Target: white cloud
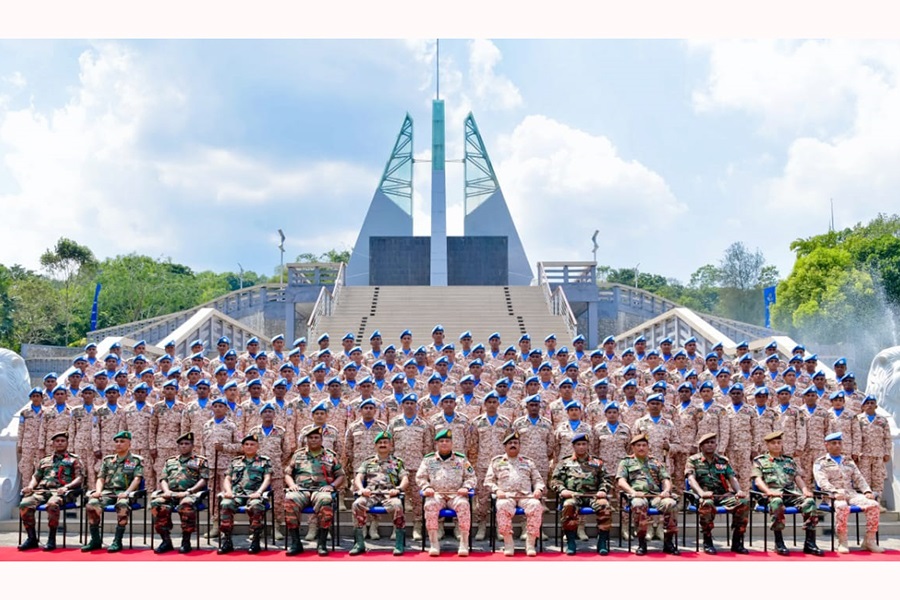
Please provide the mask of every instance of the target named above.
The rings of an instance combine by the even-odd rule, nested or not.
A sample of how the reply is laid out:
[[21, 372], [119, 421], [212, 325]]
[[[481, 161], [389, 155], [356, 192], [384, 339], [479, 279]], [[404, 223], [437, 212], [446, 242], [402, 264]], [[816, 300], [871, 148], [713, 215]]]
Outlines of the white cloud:
[[529, 255], [546, 260], [586, 259], [590, 257], [590, 238], [595, 228], [601, 230], [601, 254], [598, 259], [617, 264], [620, 257], [633, 252], [624, 248], [638, 237], [652, 232], [653, 228], [665, 224], [670, 228], [677, 216], [686, 211], [686, 206], [676, 199], [663, 177], [638, 161], [624, 159], [609, 139], [579, 130], [542, 115], [533, 115], [525, 118], [509, 136], [503, 136], [494, 155], [498, 178]]
[[508, 110], [521, 106], [523, 102], [518, 88], [507, 78], [495, 73], [495, 68], [502, 58], [500, 50], [491, 42], [487, 40], [473, 40], [469, 46], [469, 75], [476, 99], [480, 105], [488, 109]]
[[20, 90], [26, 87], [27, 83], [26, 79], [21, 72], [15, 71], [10, 75], [3, 78], [3, 81], [7, 83], [15, 89]]

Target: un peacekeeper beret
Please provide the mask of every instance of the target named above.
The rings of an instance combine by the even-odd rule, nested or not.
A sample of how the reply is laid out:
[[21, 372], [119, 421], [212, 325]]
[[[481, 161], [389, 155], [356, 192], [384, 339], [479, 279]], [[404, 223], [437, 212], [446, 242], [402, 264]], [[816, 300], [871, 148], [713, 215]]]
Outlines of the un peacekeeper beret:
[[873, 395], [866, 395], [862, 403], [863, 404], [865, 404], [869, 402], [876, 402], [877, 404], [877, 398]]
[[95, 386], [91, 384], [88, 384], [88, 385], [81, 389], [80, 392], [82, 393], [89, 392], [93, 393], [97, 393], [97, 390]]
[[311, 413], [318, 411], [323, 411], [327, 412], [330, 406], [330, 401], [324, 400], [317, 404], [312, 408]]
[[59, 432], [52, 436], [51, 435], [51, 440], [54, 440], [59, 437], [62, 437], [68, 440], [69, 436], [68, 432]]
[[436, 433], [434, 440], [437, 441], [441, 439], [452, 439], [452, 430], [448, 428], [449, 429], [444, 429]]
[[[472, 366], [484, 366], [484, 362], [479, 358], [477, 358], [472, 361], [469, 364], [470, 368]], [[505, 368], [507, 364], [512, 363], [513, 368], [517, 365], [512, 361], [506, 361], [508, 362], [503, 365], [502, 364], [502, 368]]]
[[572, 438], [571, 442], [572, 444], [576, 443], [580, 441], [588, 441], [587, 434], [582, 432], [578, 433], [576, 433]]
[[327, 332], [322, 334], [317, 338], [317, 342], [319, 342], [330, 339], [329, 335]]
[[749, 353], [746, 353], [739, 357], [739, 362], [752, 362], [753, 358], [752, 357]]
[[311, 380], [309, 376], [304, 376], [297, 380], [295, 385], [297, 386], [305, 384], [310, 384]]
[[296, 355], [300, 355], [301, 352], [300, 349], [295, 347], [289, 352], [288, 352], [287, 356], [290, 357]]
[[378, 360], [373, 363], [372, 368], [382, 367], [386, 368], [386, 364], [384, 360]]
[[731, 372], [727, 367], [724, 367], [718, 371], [716, 375], [718, 378], [718, 375], [725, 374], [730, 376]]
[[473, 382], [474, 384], [475, 379], [473, 375], [469, 374], [461, 378], [459, 382], [460, 384], [468, 382]]
[[623, 369], [623, 373], [637, 372], [637, 368], [632, 364], [633, 365], [629, 365]]
[[[289, 369], [293, 370], [293, 364], [287, 362], [282, 364], [278, 367], [278, 372], [285, 370], [285, 369]], [[291, 352], [297, 352], [297, 350], [295, 350]]]
[[[441, 356], [440, 358], [435, 361], [435, 365], [440, 364], [449, 364], [449, 361], [446, 356]], [[448, 345], [444, 347], [446, 348], [450, 345]]]
[[[516, 362], [512, 360], [508, 360], [510, 361], [506, 361], [502, 366], [501, 364], [501, 370], [510, 367], [515, 368], [516, 366]], [[480, 359], [475, 359], [478, 360]]]
[[709, 352], [705, 357], [705, 360], [714, 359], [718, 359], [718, 357], [717, 353], [713, 352]]
[[608, 378], [599, 378], [593, 385], [593, 387], [606, 386], [610, 385], [609, 384]]
[[742, 383], [736, 383], [729, 387], [729, 394], [733, 391], [744, 391], [744, 387]]
[[664, 396], [661, 394], [656, 393], [658, 394], [653, 394], [646, 399], [647, 403], [654, 402], [664, 403]]
[[534, 348], [529, 352], [529, 356], [541, 356], [542, 354], [541, 350]]
[[714, 350], [724, 348], [723, 344], [724, 343], [720, 341], [713, 345], [711, 349]]
[[349, 354], [352, 354], [356, 352], [362, 353], [362, 350], [360, 346], [355, 346], [350, 349]]
[[340, 378], [336, 376], [334, 376], [330, 378], [324, 383], [327, 385], [337, 384], [340, 385], [341, 383]]
[[502, 442], [504, 445], [511, 441], [518, 440], [520, 438], [519, 434], [517, 430], [514, 430], [506, 436], [503, 440]]
[[482, 401], [485, 401], [492, 398], [497, 399], [499, 399], [499, 395], [496, 391], [492, 390], [489, 392], [483, 397]]
[[667, 388], [667, 382], [662, 380], [660, 381], [655, 382], [651, 388], [651, 390], [666, 390]]
[[170, 379], [164, 383], [163, 387], [173, 387], [177, 389], [178, 385], [177, 381], [173, 379]]
[[855, 382], [855, 374], [851, 372], [847, 372], [844, 376], [840, 378], [841, 383], [842, 382], [846, 380], [854, 380]]
[[50, 379], [58, 379], [58, 377], [57, 373], [53, 372], [49, 372], [43, 377], [43, 381], [46, 381]]
[[505, 355], [509, 353], [515, 353], [517, 352], [515, 346], [511, 345], [504, 350], [503, 354]]
[[368, 376], [364, 376], [363, 378], [357, 381], [357, 385], [370, 384], [374, 384], [374, 380], [372, 377]]
[[833, 400], [846, 398], [845, 397], [844, 391], [840, 390], [833, 393], [829, 396], [829, 400], [833, 401]]
[[78, 356], [73, 360], [73, 364], [76, 364], [80, 362], [87, 362], [87, 358], [84, 356]]
[[117, 377], [121, 375], [127, 376], [128, 374], [127, 370], [125, 369], [121, 369], [117, 371], [116, 371], [114, 376]]
[[811, 385], [812, 386], [810, 386], [803, 390], [802, 395], [812, 394], [816, 394], [817, 396], [817, 392], [815, 387]]
[[213, 406], [217, 404], [221, 404], [227, 406], [227, 404], [226, 400], [222, 397], [218, 397], [212, 401], [211, 404]]
[[749, 344], [748, 341], [744, 340], [742, 340], [737, 344], [736, 348], [749, 348]]
[[375, 407], [377, 406], [375, 400], [371, 398], [369, 398], [364, 400], [359, 404], [359, 408], [362, 408], [366, 406], [371, 406]]
[[783, 392], [791, 393], [791, 391], [790, 387], [786, 385], [781, 386], [775, 390], [776, 394], [779, 394]]
[[352, 362], [349, 363], [343, 367], [343, 371], [352, 370], [358, 370], [358, 367], [356, 363]]
[[633, 387], [637, 387], [637, 383], [634, 379], [630, 379], [623, 384], [623, 388], [626, 387], [632, 386]]
[[259, 441], [258, 436], [255, 434], [248, 434], [243, 437], [241, 441], [242, 444], [248, 441], [252, 441], [257, 442]]
[[528, 384], [533, 382], [535, 383], [539, 383], [540, 381], [538, 377], [534, 376], [529, 376], [525, 381], [525, 385], [529, 385]]
[[382, 439], [392, 440], [392, 435], [386, 430], [379, 432], [376, 436], [374, 440], [375, 443], [377, 443]]
[[427, 383], [432, 383], [430, 382], [437, 381], [441, 382], [444, 380], [442, 380], [440, 375], [436, 373], [434, 373], [428, 378]]
[[638, 433], [631, 438], [630, 443], [634, 444], [641, 441], [649, 443], [648, 437], [643, 433]]
[[687, 357], [687, 353], [683, 350], [679, 349], [673, 356], [675, 358], [676, 358], [680, 356]]
[[773, 361], [777, 362], [780, 360], [777, 354], [771, 354], [766, 360], [766, 362], [771, 362]]
[[459, 336], [459, 340], [462, 340], [466, 338], [472, 338], [472, 336], [471, 332], [467, 330], [467, 331], [462, 332]]
[[231, 349], [224, 354], [224, 358], [237, 357], [237, 354], [235, 350]]
[[691, 391], [693, 391], [693, 387], [688, 383], [684, 382], [679, 385], [678, 390], [679, 391], [683, 390], [684, 389]]
[[538, 403], [539, 405], [542, 401], [541, 398], [539, 394], [536, 394], [528, 396], [524, 399], [525, 404], [534, 403]]
[[197, 382], [196, 386], [198, 387], [202, 385], [206, 386], [207, 387], [212, 387], [208, 379], [202, 378]]
[[590, 353], [590, 357], [598, 356], [602, 356], [603, 355], [603, 351], [600, 349], [596, 349]]
[[551, 340], [555, 340], [557, 339], [555, 334], [551, 333], [544, 338], [544, 342], [550, 341]]
[[254, 365], [250, 365], [244, 370], [244, 374], [248, 376], [251, 371], [256, 372], [257, 374], [259, 373], [259, 369], [258, 367]]
[[255, 378], [250, 380], [246, 384], [248, 388], [253, 386], [256, 385], [262, 386], [262, 382], [259, 378]]
[[602, 342], [602, 346], [608, 343], [615, 343], [616, 341], [614, 337], [615, 336], [609, 335], [611, 336], [607, 336]]
[[576, 408], [580, 409], [583, 408], [581, 402], [577, 400], [573, 400], [571, 401], [565, 405], [565, 410], [567, 411], [570, 409]]
[[531, 339], [530, 335], [528, 333], [524, 333], [526, 334], [521, 335], [518, 341], [520, 343], [524, 341], [530, 341]]
[[194, 436], [193, 432], [188, 432], [184, 434], [183, 434], [176, 439], [176, 442], [179, 443], [183, 441], [187, 441], [193, 443], [194, 441]]
[[703, 382], [700, 386], [700, 390], [707, 389], [714, 389], [714, 385], [710, 380], [709, 382], [708, 380]]
[[166, 362], [173, 362], [173, 357], [167, 354], [162, 356], [157, 360], [157, 363]]
[[683, 342], [683, 346], [685, 346], [690, 343], [697, 343], [697, 338], [693, 336], [692, 336]]
[[456, 397], [454, 393], [450, 392], [443, 394], [440, 398], [441, 403], [445, 400], [449, 399], [455, 401]]
[[489, 336], [488, 340], [495, 339], [500, 339], [501, 337], [499, 333], [500, 332], [494, 332]]
[[804, 362], [818, 362], [817, 354], [809, 354], [804, 356]]
[[442, 350], [443, 352], [456, 350], [455, 349], [455, 347], [453, 343], [448, 343], [443, 346]]
[[313, 367], [312, 372], [325, 371], [327, 370], [327, 367], [324, 362], [319, 362], [321, 363], [316, 364], [314, 368]]
[[444, 332], [444, 327], [440, 324], [436, 325], [435, 325], [431, 331], [432, 335], [433, 334], [437, 332]]
[[580, 342], [585, 342], [585, 336], [581, 335], [577, 335], [577, 336], [573, 338], [572, 343], [574, 344]]
[[566, 377], [561, 381], [560, 382], [558, 387], [561, 387], [565, 385], [572, 387], [574, 387], [574, 383], [570, 378]]
[[765, 372], [764, 368], [761, 366], [757, 365], [751, 370], [751, 374], [752, 374], [758, 371], [763, 372]]
[[233, 381], [230, 381], [223, 386], [223, 391], [227, 391], [229, 389], [233, 388], [237, 388], [238, 386], [237, 382]]
[[142, 340], [137, 341], [134, 345], [133, 348], [136, 348], [140, 346], [145, 346], [147, 345], [146, 341], [142, 339]]
[[43, 391], [40, 387], [35, 387], [31, 389], [29, 393], [29, 397], [36, 395], [41, 396], [43, 395]]
[[839, 432], [834, 432], [825, 436], [824, 441], [828, 442], [831, 441], [841, 441], [842, 439], [842, 433], [838, 431]]
[[479, 343], [472, 347], [472, 352], [474, 352], [480, 350], [485, 350], [485, 348], [483, 344]]
[[230, 344], [230, 339], [226, 336], [222, 336], [217, 340], [217, 344], [222, 344], [222, 343], [231, 345]]
[[[51, 394], [55, 394], [57, 391], [61, 391], [65, 392], [66, 391], [66, 387], [65, 386], [60, 384], [56, 386], [51, 390]], [[147, 388], [146, 384], [141, 384], [144, 385], [144, 389], [148, 389]]]
[[418, 402], [418, 398], [417, 394], [413, 393], [406, 393], [401, 399], [401, 403], [410, 402], [416, 403]]
[[557, 349], [557, 354], [568, 355], [569, 351], [567, 347], [565, 346], [560, 347], [562, 348]]
[[654, 356], [660, 357], [660, 353], [659, 350], [654, 348], [654, 349], [649, 350], [646, 355], [647, 357]]
[[348, 332], [341, 338], [341, 341], [350, 340], [355, 340], [355, 336], [352, 333]]
[[132, 438], [132, 434], [130, 431], [126, 430], [122, 430], [115, 434], [112, 439], [114, 440], [121, 439], [126, 439], [131, 440]]
[[667, 344], [671, 345], [674, 343], [671, 337], [666, 337], [661, 341], [660, 341], [659, 345]]
[[115, 354], [114, 353], [110, 353], [104, 357], [104, 362], [110, 360], [110, 359], [118, 361], [119, 357]]
[[804, 351], [804, 353], [806, 349], [804, 345], [800, 344], [798, 344], [792, 349], [792, 353], [797, 351], [798, 350]]
[[764, 395], [768, 396], [769, 394], [768, 388], [763, 386], [759, 386], [761, 387], [757, 387], [754, 391], [754, 397]]
[[287, 380], [284, 378], [278, 378], [273, 384], [273, 388], [278, 387], [287, 387]]
[[83, 377], [84, 375], [83, 371], [80, 369], [74, 369], [69, 375], [68, 377]]
[[189, 347], [193, 348], [195, 346], [203, 346], [203, 344], [201, 340], [199, 339], [195, 339], [190, 343]]
[[622, 353], [622, 356], [635, 354], [635, 350], [631, 347], [627, 347]]
[[825, 377], [825, 375], [824, 371], [820, 370], [817, 370], [812, 376], [813, 379], [817, 377]]
[[657, 365], [659, 366], [655, 367], [651, 370], [651, 374], [661, 373], [665, 373], [666, 371], [665, 367], [661, 365]]
[[143, 382], [134, 387], [133, 392], [141, 391], [142, 390], [148, 392], [150, 391], [150, 386]]
[[503, 377], [498, 379], [495, 383], [495, 387], [502, 385], [506, 385], [508, 388], [511, 384], [509, 378], [505, 377]]
[[405, 376], [403, 373], [396, 373], [391, 377], [390, 381], [392, 382], [400, 380], [404, 380]]
[[766, 349], [777, 349], [777, 342], [775, 341], [771, 341], [766, 347]]
[[783, 431], [776, 430], [764, 436], [764, 441], [771, 441], [777, 439], [783, 438]]
[[427, 354], [427, 350], [426, 350], [425, 346], [421, 345], [414, 351], [414, 354]]
[[846, 366], [847, 364], [847, 359], [844, 357], [842, 357], [833, 362], [833, 366]]
[[327, 355], [330, 356], [332, 353], [328, 348], [324, 348], [316, 353], [316, 356], [319, 357]]
[[[707, 433], [701, 436], [698, 440], [698, 446], [702, 444], [706, 441], [712, 439], [716, 439], [717, 435], [718, 434], [710, 432], [712, 433]], [[632, 439], [632, 444], [634, 441], [634, 439]]]
[[604, 413], [605, 413], [612, 409], [619, 410], [619, 405], [615, 402], [609, 402], [604, 409]]
[[270, 403], [266, 403], [261, 406], [259, 410], [259, 414], [261, 414], [266, 410], [271, 410], [275, 413], [275, 406]]

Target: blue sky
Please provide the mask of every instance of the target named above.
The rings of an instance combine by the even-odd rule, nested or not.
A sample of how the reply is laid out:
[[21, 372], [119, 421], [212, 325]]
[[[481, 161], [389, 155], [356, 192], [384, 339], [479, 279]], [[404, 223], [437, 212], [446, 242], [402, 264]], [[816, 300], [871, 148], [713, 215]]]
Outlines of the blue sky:
[[[860, 41], [478, 40], [441, 42], [441, 94], [447, 105], [448, 158], [462, 157], [462, 119], [471, 109], [479, 125], [532, 264], [540, 260], [590, 260], [592, 230], [601, 229], [600, 263], [664, 274], [685, 281], [701, 264], [716, 263], [734, 240], [759, 249], [786, 275], [793, 264], [790, 241], [827, 230], [830, 197], [839, 228], [896, 210], [900, 181], [900, 43]], [[159, 40], [121, 41], [0, 41], [0, 202], [6, 214], [0, 222], [0, 262], [37, 268], [39, 255], [62, 235], [89, 245], [100, 258], [133, 251], [170, 258], [198, 270], [250, 269], [271, 273], [278, 263], [277, 228], [285, 230], [288, 261], [299, 253], [351, 247], [406, 111], [415, 118], [415, 156], [429, 157], [430, 103], [434, 95], [434, 42], [407, 40]], [[462, 233], [462, 166], [448, 166], [449, 233]], [[416, 165], [416, 234], [428, 234], [429, 163]]]

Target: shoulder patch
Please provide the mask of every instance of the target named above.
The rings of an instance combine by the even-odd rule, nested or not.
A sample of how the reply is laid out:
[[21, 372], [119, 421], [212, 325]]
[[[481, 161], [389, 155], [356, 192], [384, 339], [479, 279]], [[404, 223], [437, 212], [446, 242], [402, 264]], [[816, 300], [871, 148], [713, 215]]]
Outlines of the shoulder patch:
[[465, 454], [463, 453], [457, 452], [452, 453], [460, 457], [465, 458]]
[[435, 452], [431, 452], [426, 454], [425, 454], [423, 458], [426, 458], [431, 457], [435, 455]]

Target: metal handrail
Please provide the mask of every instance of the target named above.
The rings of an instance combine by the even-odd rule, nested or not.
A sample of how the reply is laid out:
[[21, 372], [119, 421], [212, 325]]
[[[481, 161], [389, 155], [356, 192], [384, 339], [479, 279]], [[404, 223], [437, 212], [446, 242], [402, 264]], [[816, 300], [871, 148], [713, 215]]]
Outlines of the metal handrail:
[[553, 293], [551, 306], [553, 310], [553, 315], [560, 315], [565, 317], [567, 329], [570, 336], [575, 336], [577, 333], [577, 320], [567, 299], [564, 289], [560, 285]]
[[323, 286], [320, 290], [317, 300], [307, 322], [307, 328], [311, 335], [315, 332], [320, 319], [331, 314], [334, 300], [332, 293], [327, 288]]

